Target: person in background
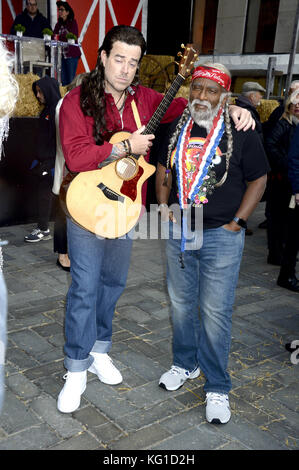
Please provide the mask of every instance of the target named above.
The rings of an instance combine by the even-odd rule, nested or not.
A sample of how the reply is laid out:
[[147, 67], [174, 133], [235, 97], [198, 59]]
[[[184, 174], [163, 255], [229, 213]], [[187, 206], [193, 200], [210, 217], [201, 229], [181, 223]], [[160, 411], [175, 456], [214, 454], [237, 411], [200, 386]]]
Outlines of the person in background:
[[52, 193], [53, 177], [56, 153], [56, 141], [55, 112], [56, 106], [61, 97], [57, 79], [46, 76], [36, 81], [32, 85], [33, 92], [38, 100], [44, 107], [39, 117], [38, 136], [36, 147], [36, 154], [31, 169], [36, 180], [38, 195], [37, 203], [38, 207], [38, 218], [37, 227], [28, 235], [24, 236], [24, 241], [32, 243], [50, 239], [51, 238], [49, 224], [52, 207]]
[[[273, 110], [267, 121], [262, 124], [263, 128], [264, 137], [271, 134], [272, 131], [274, 127], [279, 120], [282, 116], [285, 110], [285, 106], [282, 102], [280, 105]], [[287, 93], [287, 97], [289, 97], [293, 92], [299, 88], [299, 80], [295, 80], [293, 81], [292, 81], [289, 89]]]
[[[78, 27], [74, 12], [70, 5], [65, 1], [57, 1], [56, 4], [57, 4], [59, 17], [58, 21], [54, 28], [54, 35], [59, 35], [59, 41], [67, 42], [67, 33], [73, 33], [78, 39]], [[75, 77], [79, 59], [81, 55], [80, 47], [76, 46], [69, 45], [68, 47], [64, 47], [62, 53], [61, 76], [62, 86], [65, 86], [71, 83], [74, 78]]]
[[[265, 137], [265, 145], [266, 151], [271, 168], [270, 182], [269, 187], [267, 205], [267, 223], [268, 255], [267, 262], [274, 265], [281, 266], [283, 251], [287, 234], [288, 218], [288, 210], [290, 201], [292, 194], [292, 190], [288, 175], [288, 153], [290, 145], [295, 129], [299, 122], [299, 102], [296, 101], [299, 91], [297, 88], [288, 98], [285, 105], [285, 111], [272, 130], [272, 132]], [[280, 286], [292, 289], [294, 283], [296, 289], [296, 283], [293, 276], [286, 276], [285, 279], [279, 278]]]
[[[299, 247], [299, 126], [297, 125], [294, 131], [289, 150], [287, 160], [287, 170], [292, 196], [287, 211], [285, 244], [283, 248], [281, 266], [277, 282], [280, 287], [283, 287], [295, 292], [299, 293], [299, 282], [296, 276], [296, 266]], [[299, 102], [299, 97], [296, 93], [291, 96], [293, 97], [293, 103]]]
[[[0, 87], [0, 157], [1, 159], [2, 144], [3, 140], [8, 137], [9, 125], [9, 117], [13, 110], [17, 100], [19, 91], [18, 84], [11, 72], [11, 67], [13, 64], [14, 58], [6, 49], [0, 40], [0, 74], [1, 78]], [[5, 281], [2, 269], [3, 265], [2, 245], [7, 242], [0, 240], [0, 413], [2, 409], [4, 400], [4, 373], [6, 344], [6, 330], [7, 308], [7, 293]]]
[[[294, 259], [294, 254], [298, 255], [299, 245], [299, 126], [297, 126], [292, 140], [290, 146], [288, 157], [288, 174], [292, 189], [293, 197], [293, 204], [291, 204], [293, 211], [295, 211], [292, 218], [289, 220], [293, 222], [290, 233], [290, 247], [293, 252], [293, 261]], [[299, 344], [286, 343], [285, 346], [286, 350], [292, 353], [299, 348]], [[284, 261], [288, 262], [286, 256], [283, 260], [281, 269], [283, 269]], [[297, 280], [297, 289], [294, 291], [299, 292], [299, 283]]]
[[[55, 196], [55, 212], [54, 235], [54, 252], [58, 253], [57, 264], [59, 267], [65, 271], [70, 271], [70, 260], [68, 254], [67, 234], [66, 223], [66, 216], [59, 200], [59, 194], [62, 181], [66, 171], [65, 166], [65, 161], [61, 145], [59, 130], [59, 112], [64, 98], [61, 98], [56, 107], [55, 117], [56, 133], [56, 157], [55, 164], [54, 179], [52, 191]], [[72, 82], [67, 87], [67, 92], [80, 85], [83, 79], [88, 74], [83, 73], [76, 76]]]
[[[262, 125], [264, 139], [270, 136], [271, 138], [271, 133], [273, 129], [283, 114], [285, 109], [285, 105], [281, 102], [272, 112], [267, 121], [263, 122]], [[268, 176], [268, 180], [267, 187], [265, 192], [264, 199], [266, 201], [265, 214], [266, 219], [257, 226], [262, 229], [267, 229], [268, 205], [269, 207], [268, 200], [268, 194], [270, 190], [271, 182], [271, 172]], [[287, 93], [288, 98], [293, 92], [299, 88], [299, 80], [292, 81], [289, 89]]]
[[266, 90], [257, 82], [245, 82], [242, 87], [242, 92], [240, 96], [236, 99], [235, 104], [246, 109], [250, 111], [256, 123], [256, 130], [258, 133], [263, 143], [263, 135], [262, 126], [259, 114], [256, 108], [260, 105], [260, 102], [263, 97]]
[[43, 34], [42, 31], [46, 28], [52, 30], [48, 19], [41, 14], [38, 9], [38, 5], [36, 0], [26, 0], [26, 7], [23, 12], [17, 15], [12, 25], [10, 30], [10, 34], [16, 35], [15, 26], [19, 24], [23, 25], [26, 29], [23, 35], [30, 37], [43, 38]]
[[[259, 114], [256, 108], [260, 105], [260, 102], [263, 97], [266, 90], [257, 82], [251, 82], [249, 81], [242, 84], [242, 92], [240, 96], [236, 99], [235, 104], [251, 112], [253, 119], [255, 120], [256, 126], [255, 128], [260, 138], [262, 143], [264, 144], [262, 125]], [[247, 228], [245, 232], [246, 236], [254, 234], [252, 228]]]

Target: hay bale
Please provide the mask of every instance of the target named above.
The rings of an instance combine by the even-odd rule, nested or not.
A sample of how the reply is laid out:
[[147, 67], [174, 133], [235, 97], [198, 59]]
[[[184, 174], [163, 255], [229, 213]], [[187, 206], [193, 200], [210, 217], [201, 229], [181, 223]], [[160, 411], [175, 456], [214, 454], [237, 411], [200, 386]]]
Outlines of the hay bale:
[[262, 99], [261, 102], [260, 106], [257, 107], [257, 110], [260, 116], [260, 119], [262, 123], [268, 120], [269, 117], [274, 110], [275, 109], [279, 106], [279, 102], [276, 100], [268, 100]]
[[[36, 98], [32, 90], [32, 84], [41, 78], [37, 75], [32, 73], [26, 74], [20, 74], [14, 75], [17, 81], [19, 86], [19, 96], [12, 117], [34, 117], [39, 116], [43, 108]], [[60, 86], [60, 91], [62, 98], [66, 92], [66, 87]]]
[[32, 86], [33, 82], [40, 79], [40, 76], [30, 73], [26, 74], [20, 74], [14, 75], [19, 85], [19, 97], [17, 102], [13, 113], [13, 117], [34, 117], [39, 115], [42, 109], [42, 107], [37, 100], [32, 90]]

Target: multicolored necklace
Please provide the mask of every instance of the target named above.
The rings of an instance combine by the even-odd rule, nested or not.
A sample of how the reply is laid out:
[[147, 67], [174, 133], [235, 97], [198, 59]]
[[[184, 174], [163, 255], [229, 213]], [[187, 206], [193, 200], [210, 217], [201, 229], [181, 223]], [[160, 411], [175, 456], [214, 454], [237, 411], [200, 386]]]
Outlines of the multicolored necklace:
[[221, 106], [214, 120], [212, 127], [206, 139], [204, 144], [199, 153], [193, 156], [192, 165], [196, 169], [194, 170], [190, 180], [190, 173], [187, 172], [187, 153], [191, 132], [194, 122], [191, 116], [181, 131], [178, 141], [174, 157], [174, 164], [175, 162], [179, 194], [179, 200], [181, 209], [187, 208], [190, 203], [192, 204], [203, 186], [209, 178], [209, 169], [217, 147], [223, 135], [225, 128], [223, 113], [223, 109]]
[[176, 169], [180, 206], [183, 211], [182, 224], [181, 247], [181, 254], [180, 259], [181, 267], [184, 268], [183, 252], [185, 251], [186, 237], [188, 232], [186, 210], [192, 205], [200, 205], [208, 201], [205, 195], [205, 190], [210, 193], [213, 192], [216, 180], [214, 172], [211, 169], [211, 164], [218, 145], [225, 131], [225, 126], [223, 113], [223, 109], [221, 106], [213, 121], [212, 127], [201, 150], [192, 159], [192, 166], [195, 167], [191, 177], [187, 170], [188, 146], [194, 121], [191, 116], [182, 129], [179, 137], [174, 157], [174, 161]]

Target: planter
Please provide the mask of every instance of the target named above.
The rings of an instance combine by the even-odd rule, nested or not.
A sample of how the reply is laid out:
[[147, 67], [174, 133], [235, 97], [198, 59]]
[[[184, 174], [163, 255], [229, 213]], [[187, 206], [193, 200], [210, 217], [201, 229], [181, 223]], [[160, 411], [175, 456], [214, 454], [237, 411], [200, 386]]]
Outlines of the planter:
[[16, 31], [16, 35], [19, 37], [22, 37], [23, 36], [23, 32], [21, 31]]
[[73, 39], [69, 39], [66, 41], [70, 44], [75, 44], [75, 40]]
[[51, 40], [51, 36], [46, 34], [44, 36], [43, 34], [43, 39], [46, 40], [50, 41]]

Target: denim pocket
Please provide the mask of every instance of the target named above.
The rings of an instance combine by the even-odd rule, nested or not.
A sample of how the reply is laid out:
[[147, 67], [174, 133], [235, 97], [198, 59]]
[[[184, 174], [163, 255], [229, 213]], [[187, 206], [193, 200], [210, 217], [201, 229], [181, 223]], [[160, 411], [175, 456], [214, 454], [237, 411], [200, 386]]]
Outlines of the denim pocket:
[[228, 229], [223, 226], [227, 224], [225, 224], [220, 227], [220, 228], [224, 230], [224, 231], [228, 233], [237, 234], [242, 233], [242, 230], [246, 230], [244, 228], [240, 227], [241, 228], [237, 231], [233, 231]]

